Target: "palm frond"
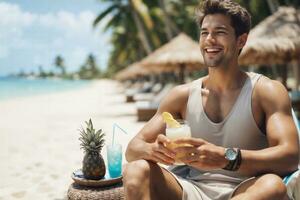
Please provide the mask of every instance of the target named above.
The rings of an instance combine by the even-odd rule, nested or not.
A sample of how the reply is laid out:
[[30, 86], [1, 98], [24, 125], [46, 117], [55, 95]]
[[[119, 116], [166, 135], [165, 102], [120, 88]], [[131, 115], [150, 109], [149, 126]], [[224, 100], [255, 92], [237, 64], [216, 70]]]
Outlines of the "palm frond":
[[112, 5], [105, 10], [97, 16], [93, 23], [93, 27], [97, 26], [98, 23], [102, 20], [108, 15], [112, 13], [113, 10], [119, 7], [118, 5], [114, 4]]

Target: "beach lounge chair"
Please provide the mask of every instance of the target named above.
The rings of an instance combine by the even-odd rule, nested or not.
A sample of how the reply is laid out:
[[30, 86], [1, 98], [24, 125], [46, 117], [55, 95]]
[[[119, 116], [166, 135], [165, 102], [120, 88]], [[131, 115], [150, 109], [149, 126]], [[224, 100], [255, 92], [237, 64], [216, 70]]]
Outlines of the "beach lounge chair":
[[153, 99], [154, 99], [154, 98], [163, 88], [162, 84], [160, 83], [155, 83], [151, 89], [151, 91], [149, 92], [144, 92], [140, 93], [140, 92], [135, 94], [134, 97], [133, 96], [135, 102], [140, 101], [149, 101]]
[[126, 102], [135, 102], [134, 97], [135, 94], [140, 93], [144, 93], [142, 92], [147, 93], [145, 92], [149, 93], [150, 92], [153, 85], [154, 84], [149, 82], [146, 82], [142, 83], [137, 83], [132, 87], [126, 90], [125, 92], [126, 98]]
[[147, 121], [151, 119], [154, 116], [161, 101], [165, 96], [174, 86], [174, 84], [170, 83], [168, 84], [166, 84], [162, 90], [150, 101], [140, 101], [136, 102], [137, 112], [137, 120], [140, 121]]

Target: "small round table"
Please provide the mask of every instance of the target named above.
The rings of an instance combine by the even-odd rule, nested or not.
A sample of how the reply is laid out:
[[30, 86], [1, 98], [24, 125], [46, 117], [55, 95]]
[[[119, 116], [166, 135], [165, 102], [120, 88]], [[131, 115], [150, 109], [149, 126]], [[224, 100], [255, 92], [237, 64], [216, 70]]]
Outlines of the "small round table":
[[106, 187], [88, 187], [79, 185], [75, 183], [74, 183], [70, 185], [70, 186], [67, 193], [68, 200], [97, 200], [101, 199], [102, 200], [123, 200], [125, 199], [124, 192], [123, 184], [121, 183], [114, 185]]

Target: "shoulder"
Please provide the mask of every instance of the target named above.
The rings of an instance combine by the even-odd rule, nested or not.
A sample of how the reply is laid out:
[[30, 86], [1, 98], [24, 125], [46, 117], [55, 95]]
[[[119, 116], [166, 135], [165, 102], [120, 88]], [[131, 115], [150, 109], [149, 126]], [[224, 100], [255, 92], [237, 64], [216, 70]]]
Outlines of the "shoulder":
[[254, 93], [254, 95], [256, 95], [259, 102], [259, 103], [263, 109], [263, 110], [267, 111], [286, 110], [286, 111], [291, 109], [291, 105], [289, 96], [287, 91], [285, 87], [278, 81], [267, 78], [269, 77], [261, 76], [257, 82], [255, 86]]
[[164, 99], [164, 101], [172, 101], [170, 102], [177, 101], [181, 101], [188, 98], [189, 94], [190, 86], [191, 88], [191, 83], [187, 83], [187, 84], [178, 85], [172, 88], [169, 93], [168, 93]]
[[178, 85], [171, 89], [169, 93], [163, 98], [158, 109], [158, 113], [161, 113], [165, 111], [169, 112], [175, 115], [183, 115], [183, 114], [185, 111], [189, 95], [189, 92], [193, 82], [185, 84], [179, 85]]

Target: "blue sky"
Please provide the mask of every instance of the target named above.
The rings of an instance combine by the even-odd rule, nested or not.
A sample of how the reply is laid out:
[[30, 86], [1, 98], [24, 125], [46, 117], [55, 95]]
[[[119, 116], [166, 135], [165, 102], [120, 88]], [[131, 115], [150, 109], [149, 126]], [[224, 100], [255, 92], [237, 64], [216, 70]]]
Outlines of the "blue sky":
[[5, 75], [18, 72], [22, 70], [26, 72], [37, 71], [40, 65], [47, 71], [56, 69], [53, 64], [56, 55], [60, 55], [64, 58], [67, 71], [72, 71], [76, 70], [84, 63], [86, 58], [89, 53], [94, 53], [98, 64], [102, 69], [106, 68], [108, 58], [111, 47], [109, 43], [109, 33], [105, 33], [101, 30], [105, 24], [105, 20], [95, 28], [92, 27], [92, 23], [95, 18], [107, 5], [97, 0], [5, 0], [0, 0], [0, 75]]

